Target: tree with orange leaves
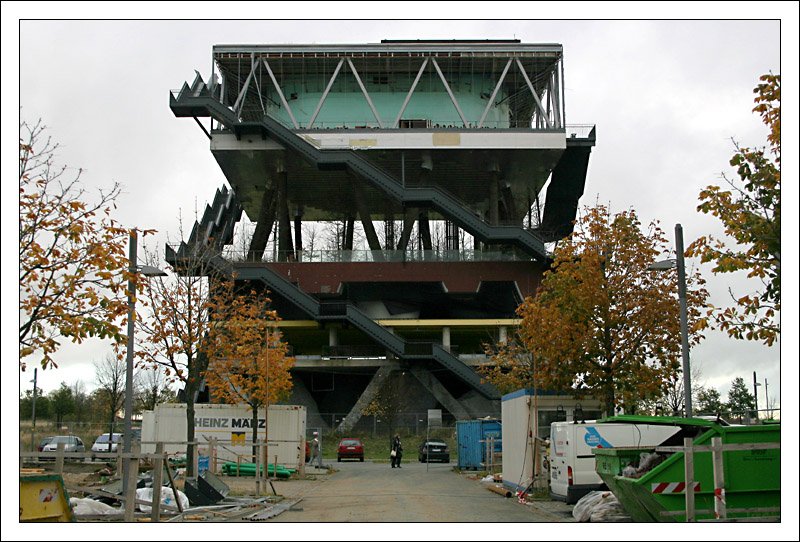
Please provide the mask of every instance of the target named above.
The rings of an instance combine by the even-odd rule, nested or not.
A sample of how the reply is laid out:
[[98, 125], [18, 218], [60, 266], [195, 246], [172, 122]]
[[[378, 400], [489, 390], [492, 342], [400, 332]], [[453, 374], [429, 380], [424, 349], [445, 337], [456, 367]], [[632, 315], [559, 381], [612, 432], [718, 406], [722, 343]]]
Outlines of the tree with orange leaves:
[[211, 310], [214, 324], [209, 335], [210, 364], [205, 372], [205, 379], [215, 399], [224, 403], [247, 404], [252, 411], [253, 455], [257, 453], [256, 443], [258, 438], [258, 410], [263, 407], [265, 411], [265, 434], [268, 435], [268, 405], [287, 399], [292, 389], [290, 370], [295, 360], [288, 355], [288, 344], [282, 341], [282, 333], [276, 328], [280, 319], [276, 311], [270, 309], [270, 299], [263, 293], [251, 290], [246, 292], [231, 292], [231, 296], [216, 296]]
[[780, 336], [781, 198], [780, 180], [781, 166], [781, 83], [780, 75], [767, 74], [760, 78], [761, 83], [754, 89], [756, 106], [753, 111], [759, 113], [769, 130], [767, 140], [770, 148], [741, 148], [734, 142], [736, 152], [729, 163], [736, 168], [739, 179], [735, 181], [722, 174], [729, 188], [712, 185], [701, 191], [698, 211], [715, 216], [722, 222], [726, 235], [735, 242], [732, 246], [710, 236], [703, 236], [692, 243], [687, 250], [687, 256], [699, 256], [702, 262], [714, 262], [714, 274], [747, 271], [747, 277], [762, 282], [760, 290], [745, 295], [730, 293], [734, 303], [729, 307], [712, 310], [716, 323], [732, 337], [738, 339], [757, 340], [769, 346]]
[[129, 232], [110, 217], [121, 188], [116, 182], [108, 191], [100, 190], [93, 202], [80, 183], [81, 170], [56, 165], [55, 161], [59, 145], [46, 136], [46, 128], [40, 121], [33, 125], [20, 122], [19, 157], [19, 342], [20, 370], [26, 370], [26, 358], [36, 355], [43, 368], [58, 367], [52, 355], [60, 348], [59, 339], [63, 337], [79, 343], [89, 337], [109, 338], [117, 343], [126, 340], [120, 324], [127, 311], [125, 283], [128, 279], [126, 247]]
[[[483, 369], [483, 374], [503, 392], [524, 387], [571, 392], [578, 397], [591, 394], [601, 399], [607, 414], [611, 415], [622, 404], [629, 413], [641, 401], [661, 396], [670, 380], [680, 369], [681, 350], [677, 272], [649, 272], [648, 266], [670, 250], [667, 239], [657, 223], [652, 223], [644, 232], [634, 210], [612, 215], [606, 206], [588, 208], [573, 233], [555, 252], [552, 267], [545, 273], [536, 296], [526, 298], [517, 311], [522, 320], [514, 340], [493, 354], [495, 366]], [[702, 338], [701, 332], [707, 325], [701, 312], [707, 297], [703, 279], [696, 273], [687, 273], [687, 302], [691, 344], [697, 344]]]
[[[137, 332], [142, 339], [135, 351], [139, 365], [155, 370], [163, 370], [167, 382], [183, 384], [183, 400], [187, 406], [186, 412], [187, 420], [187, 476], [194, 476], [195, 434], [195, 399], [202, 387], [204, 373], [213, 354], [208, 336], [213, 330], [211, 311], [221, 305], [219, 299], [231, 298], [234, 287], [233, 281], [209, 262], [214, 253], [212, 249], [199, 248], [178, 265], [168, 267], [173, 273], [166, 277], [147, 277], [138, 282], [139, 300], [137, 309], [145, 314], [143, 318], [136, 317]], [[161, 263], [154, 253], [145, 250], [145, 262], [158, 267]]]

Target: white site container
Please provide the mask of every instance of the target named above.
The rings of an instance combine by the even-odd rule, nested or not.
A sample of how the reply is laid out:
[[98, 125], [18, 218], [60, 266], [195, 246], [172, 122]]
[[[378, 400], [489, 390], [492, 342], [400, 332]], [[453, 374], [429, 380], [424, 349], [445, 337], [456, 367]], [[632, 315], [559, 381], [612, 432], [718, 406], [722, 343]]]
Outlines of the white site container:
[[[600, 402], [592, 398], [576, 399], [569, 395], [550, 392], [537, 391], [535, 397], [532, 389], [521, 389], [514, 392], [504, 395], [501, 402], [503, 485], [515, 491], [528, 489], [534, 479], [533, 451], [534, 435], [538, 431], [540, 439], [549, 434], [550, 420], [560, 416], [569, 420], [575, 419], [576, 409], [594, 417], [600, 416]], [[544, 456], [545, 449], [540, 449], [540, 458]]]
[[[212, 438], [218, 439], [217, 460], [219, 465], [226, 461], [236, 462], [239, 455], [242, 462], [253, 462], [252, 453], [253, 433], [251, 425], [252, 411], [245, 405], [206, 404], [195, 404], [195, 439], [199, 444], [201, 455], [208, 455], [209, 446], [202, 444]], [[299, 468], [305, 461], [306, 407], [298, 405], [270, 405], [268, 421], [265, 417], [265, 410], [261, 408], [258, 415], [259, 425], [257, 439], [267, 440], [269, 463], [273, 463], [277, 455], [278, 464], [292, 468]], [[186, 452], [186, 404], [158, 404], [154, 410], [143, 412], [142, 431], [142, 452], [154, 453], [156, 442], [165, 442], [165, 453], [182, 454]], [[268, 424], [269, 437], [265, 428]]]

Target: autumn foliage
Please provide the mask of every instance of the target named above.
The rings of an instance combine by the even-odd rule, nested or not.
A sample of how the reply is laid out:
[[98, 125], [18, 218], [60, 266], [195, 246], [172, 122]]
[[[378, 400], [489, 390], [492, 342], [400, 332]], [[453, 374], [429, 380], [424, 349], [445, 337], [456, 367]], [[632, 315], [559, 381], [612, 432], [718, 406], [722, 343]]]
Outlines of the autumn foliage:
[[780, 330], [781, 197], [780, 182], [781, 148], [780, 125], [780, 75], [769, 74], [761, 77], [761, 83], [754, 89], [756, 106], [753, 111], [759, 113], [769, 131], [767, 148], [741, 148], [734, 142], [736, 151], [729, 163], [735, 167], [739, 180], [733, 180], [722, 174], [728, 188], [712, 185], [701, 191], [698, 211], [715, 216], [722, 222], [726, 235], [734, 241], [732, 247], [710, 236], [701, 237], [688, 247], [687, 255], [700, 257], [702, 262], [714, 262], [713, 273], [747, 272], [747, 277], [761, 282], [759, 291], [742, 295], [730, 292], [734, 302], [732, 306], [713, 310], [716, 323], [732, 337], [739, 339], [757, 340], [771, 346], [779, 336]]
[[121, 188], [116, 184], [107, 191], [100, 190], [93, 202], [80, 184], [81, 171], [54, 164], [58, 147], [45, 134], [46, 129], [40, 122], [32, 126], [23, 121], [20, 125], [19, 156], [19, 312], [20, 369], [25, 370], [28, 358], [35, 355], [43, 368], [58, 367], [53, 357], [60, 345], [59, 338], [65, 337], [79, 343], [89, 337], [109, 338], [118, 342], [125, 339], [120, 326], [127, 310], [126, 283], [128, 278], [126, 249], [128, 232], [110, 217]]
[[211, 313], [213, 324], [209, 337], [208, 347], [210, 359], [205, 378], [213, 396], [219, 402], [235, 404], [246, 404], [250, 407], [253, 418], [253, 443], [258, 439], [258, 410], [263, 407], [268, 410], [269, 405], [288, 399], [292, 386], [290, 370], [294, 364], [294, 359], [288, 355], [288, 344], [281, 340], [282, 334], [276, 327], [280, 319], [276, 311], [269, 309], [270, 299], [264, 294], [251, 290], [246, 292], [229, 291], [229, 295], [219, 295], [215, 298]]
[[[575, 231], [555, 252], [553, 265], [544, 275], [536, 296], [526, 298], [517, 311], [521, 321], [515, 337], [508, 345], [501, 345], [491, 351], [493, 364], [481, 370], [503, 393], [525, 387], [600, 397], [609, 415], [618, 405], [625, 405], [629, 412], [638, 402], [661, 396], [670, 380], [680, 369], [681, 350], [677, 271], [650, 271], [648, 266], [669, 252], [668, 240], [657, 224], [653, 223], [644, 231], [634, 211], [628, 211], [612, 216], [606, 206], [587, 208]], [[695, 344], [702, 338], [701, 331], [706, 325], [702, 312], [707, 295], [700, 275], [687, 273], [687, 300], [691, 343]]]
[[280, 319], [276, 312], [269, 308], [270, 299], [254, 291], [241, 294], [234, 294], [227, 298], [220, 297], [215, 304], [219, 310], [212, 310], [214, 325], [209, 338], [210, 363], [205, 375], [212, 394], [218, 401], [228, 403], [245, 403], [255, 408], [272, 404], [287, 399], [292, 387], [289, 371], [295, 362], [288, 354], [288, 344], [282, 341], [282, 334], [277, 328]]

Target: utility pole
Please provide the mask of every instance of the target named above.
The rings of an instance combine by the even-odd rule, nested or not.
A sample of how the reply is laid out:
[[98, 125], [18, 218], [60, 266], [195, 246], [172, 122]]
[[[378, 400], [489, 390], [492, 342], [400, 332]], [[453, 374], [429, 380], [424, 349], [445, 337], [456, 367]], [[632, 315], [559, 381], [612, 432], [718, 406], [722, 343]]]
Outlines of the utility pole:
[[765, 409], [767, 413], [768, 418], [771, 418], [771, 413], [769, 412], [769, 408], [768, 387], [768, 382], [766, 376], [765, 379]]
[[757, 387], [761, 385], [757, 382], [756, 375], [756, 371], [753, 371], [753, 379], [754, 393], [755, 415], [755, 419], [757, 420], [759, 419], [758, 410]]
[[36, 425], [36, 409], [37, 387], [37, 368], [34, 368], [33, 388], [32, 405], [32, 426], [35, 431]]

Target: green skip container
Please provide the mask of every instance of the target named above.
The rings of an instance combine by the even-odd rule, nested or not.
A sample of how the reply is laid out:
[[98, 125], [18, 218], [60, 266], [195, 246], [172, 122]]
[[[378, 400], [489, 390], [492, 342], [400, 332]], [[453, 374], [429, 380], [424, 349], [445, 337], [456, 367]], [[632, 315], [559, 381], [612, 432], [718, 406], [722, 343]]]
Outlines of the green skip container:
[[[685, 468], [683, 452], [657, 452], [656, 447], [622, 447], [618, 448], [594, 448], [597, 473], [635, 522], [686, 522]], [[762, 520], [780, 520], [780, 448], [747, 450], [723, 450], [723, 465], [725, 498], [728, 520], [755, 518]], [[680, 426], [682, 430], [660, 446], [667, 447], [683, 447], [683, 438], [692, 437], [694, 446], [711, 446], [713, 437], [721, 437], [722, 444], [751, 444], [780, 443], [780, 424], [736, 426], [721, 425], [715, 421], [693, 418], [636, 416], [616, 416], [602, 420], [608, 422], [642, 424], [663, 424]], [[712, 451], [695, 451], [693, 455], [695, 490], [695, 520], [714, 520], [714, 484]], [[621, 476], [626, 467], [638, 468], [644, 455], [658, 453], [658, 462], [653, 468], [633, 477]]]

